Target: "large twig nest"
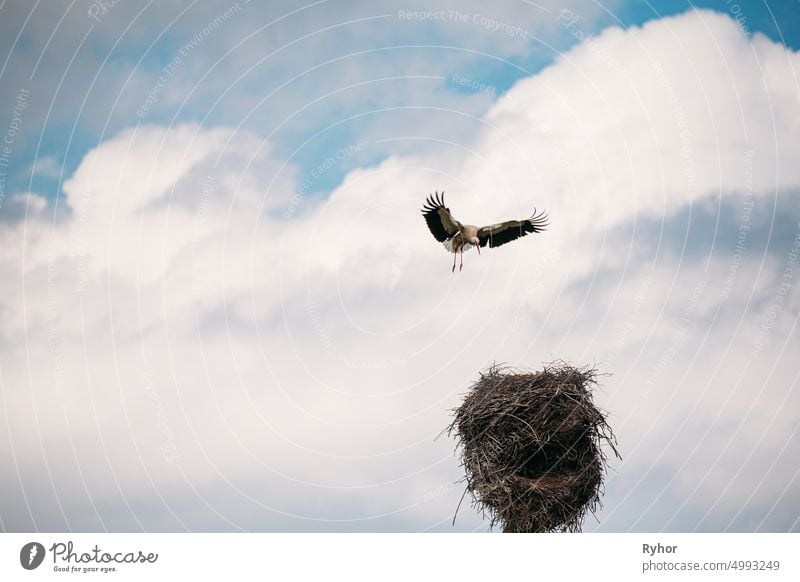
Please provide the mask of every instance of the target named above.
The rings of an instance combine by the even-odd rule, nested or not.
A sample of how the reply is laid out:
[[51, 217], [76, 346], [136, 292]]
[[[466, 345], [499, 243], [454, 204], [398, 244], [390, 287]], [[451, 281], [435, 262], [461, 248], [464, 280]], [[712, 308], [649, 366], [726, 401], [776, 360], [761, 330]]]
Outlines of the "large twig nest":
[[556, 362], [533, 374], [495, 365], [482, 372], [471, 388], [448, 430], [456, 436], [466, 474], [466, 485], [475, 505], [491, 517], [491, 525], [500, 524], [505, 532], [579, 531], [587, 510], [594, 513], [599, 506], [606, 461], [603, 445], [607, 445], [618, 456], [614, 437], [603, 413], [593, 403], [590, 388], [596, 384], [596, 370], [591, 368], [579, 369], [562, 362]]

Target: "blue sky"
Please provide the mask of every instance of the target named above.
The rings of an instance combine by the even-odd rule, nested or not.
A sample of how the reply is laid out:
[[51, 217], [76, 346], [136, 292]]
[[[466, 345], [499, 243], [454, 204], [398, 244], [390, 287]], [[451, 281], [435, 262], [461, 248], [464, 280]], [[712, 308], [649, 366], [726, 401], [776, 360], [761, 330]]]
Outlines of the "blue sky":
[[[453, 441], [437, 437], [479, 369], [497, 360], [533, 368], [559, 358], [609, 371], [597, 396], [619, 438], [623, 460], [611, 464], [602, 511], [585, 525], [589, 531], [796, 531], [800, 528], [798, 335], [800, 226], [799, 13], [798, 2], [502, 2], [491, 8], [476, 2], [249, 2], [99, 3], [78, 2], [0, 4], [0, 130], [9, 140], [0, 195], [0, 415], [9, 428], [0, 440], [0, 460], [12, 475], [0, 492], [0, 528], [10, 531], [112, 530], [448, 531], [462, 491]], [[419, 219], [419, 205], [433, 190], [446, 190], [450, 207], [461, 220], [488, 223], [547, 209], [553, 226], [545, 233], [466, 259], [463, 273], [450, 273], [450, 261]], [[455, 531], [486, 531], [488, 523], [472, 508], [462, 508]]]
[[[543, 16], [556, 21], [560, 7], [520, 10], [520, 24], [530, 35], [512, 40], [500, 51], [482, 50], [492, 44], [473, 30], [455, 30], [452, 20], [405, 24], [397, 18], [404, 4], [384, 4], [361, 14], [355, 4], [339, 18], [332, 2], [329, 15], [310, 7], [269, 26], [270, 22], [299, 9], [301, 4], [254, 9], [243, 2], [210, 43], [202, 41], [186, 60], [192, 71], [168, 82], [194, 94], [171, 104], [157, 103], [145, 121], [163, 123], [189, 120], [208, 123], [240, 124], [261, 132], [271, 132], [283, 118], [269, 114], [273, 102], [290, 98], [293, 107], [309, 106], [302, 115], [280, 128], [272, 139], [283, 155], [291, 156], [299, 171], [305, 174], [341, 145], [379, 136], [371, 133], [370, 119], [415, 117], [411, 111], [372, 114], [328, 128], [325, 119], [340, 121], [349, 113], [364, 114], [363, 107], [411, 107], [410, 96], [401, 105], [392, 99], [370, 98], [376, 88], [390, 92], [395, 84], [403, 86], [421, 106], [437, 106], [430, 93], [453, 93], [476, 98], [475, 112], [485, 111], [498, 94], [509, 89], [518, 79], [538, 72], [579, 41], [574, 34], [553, 34], [545, 29], [540, 33], [525, 24]], [[131, 23], [140, 10], [117, 6], [94, 19], [75, 6], [71, 11], [10, 5], [5, 8], [3, 51], [9, 58], [5, 63], [3, 101], [12, 104], [15, 88], [33, 87], [36, 102], [25, 118], [32, 131], [17, 143], [15, 171], [9, 178], [9, 191], [33, 189], [53, 198], [59, 189], [57, 176], [29, 172], [36, 156], [54, 158], [68, 176], [87, 151], [108, 135], [141, 121], [135, 117], [137, 99], [143, 102], [158, 77], [196, 33], [196, 24], [214, 20], [233, 4], [221, 3], [203, 6], [196, 4], [149, 8]], [[697, 7], [713, 9], [738, 19], [750, 33], [761, 33], [796, 50], [800, 44], [800, 28], [792, 18], [797, 4], [789, 0], [740, 4], [723, 0], [691, 3], [680, 1], [617, 3], [573, 13], [578, 19], [574, 30], [590, 36], [609, 26], [632, 27]], [[314, 93], [315, 72], [305, 74], [256, 108], [243, 111], [237, 104], [243, 98], [250, 106], [309, 67], [331, 75], [371, 62], [376, 67], [390, 60], [392, 75], [400, 80], [375, 81], [358, 89], [334, 79], [322, 85], [326, 91], [339, 91], [311, 104], [325, 92]], [[267, 59], [256, 50], [261, 40], [270, 38], [276, 27], [291, 31], [287, 41], [305, 45], [301, 37], [329, 28], [318, 34], [322, 51], [303, 55], [276, 42], [276, 55]], [[313, 191], [328, 192], [353, 166], [380, 161], [394, 150], [389, 146], [372, 149], [372, 155], [342, 163], [313, 184]], [[194, 85], [204, 73], [232, 84], [205, 90]], [[69, 80], [82, 87], [96, 79], [96, 87], [74, 99]], [[453, 82], [453, 75], [487, 86], [477, 90]], [[250, 34], [255, 34], [231, 54], [227, 52]], [[441, 67], [437, 62], [444, 53], [451, 62]], [[174, 26], [151, 26], [154, 20], [165, 25], [176, 18]], [[142, 86], [134, 86], [130, 76], [141, 77]], [[422, 71], [415, 67], [419, 61], [427, 63]], [[410, 76], [428, 78], [411, 81]], [[54, 26], [66, 14], [60, 27]]]

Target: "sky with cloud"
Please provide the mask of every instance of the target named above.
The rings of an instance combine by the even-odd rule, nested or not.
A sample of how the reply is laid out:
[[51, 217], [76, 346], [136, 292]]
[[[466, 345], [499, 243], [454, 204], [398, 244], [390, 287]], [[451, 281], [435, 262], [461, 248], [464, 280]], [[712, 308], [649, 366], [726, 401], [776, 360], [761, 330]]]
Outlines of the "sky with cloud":
[[[558, 358], [606, 372], [595, 395], [617, 436], [622, 459], [611, 461], [601, 510], [585, 524], [584, 531], [800, 531], [800, 335], [800, 28], [797, 2], [550, 2], [364, 2], [100, 2], [0, 3], [0, 459], [0, 528], [6, 531], [486, 531], [489, 523], [465, 503], [451, 524], [464, 489], [454, 441], [441, 433], [479, 370], [497, 361], [531, 369]], [[431, 236], [418, 212], [426, 195], [445, 190], [448, 205], [461, 221], [483, 225], [547, 209], [551, 229], [489, 252], [465, 254], [463, 272], [450, 273], [452, 259]]]

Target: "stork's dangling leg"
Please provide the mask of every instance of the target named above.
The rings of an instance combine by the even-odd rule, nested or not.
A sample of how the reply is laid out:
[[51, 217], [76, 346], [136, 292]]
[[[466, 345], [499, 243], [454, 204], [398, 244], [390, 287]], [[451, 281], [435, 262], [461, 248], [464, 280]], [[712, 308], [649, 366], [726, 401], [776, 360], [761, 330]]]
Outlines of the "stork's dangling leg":
[[463, 268], [463, 247], [462, 245], [460, 252], [460, 256], [461, 258], [459, 270], [461, 271]]
[[458, 253], [454, 251], [454, 261], [453, 266], [451, 271], [454, 272], [456, 264], [457, 254]]

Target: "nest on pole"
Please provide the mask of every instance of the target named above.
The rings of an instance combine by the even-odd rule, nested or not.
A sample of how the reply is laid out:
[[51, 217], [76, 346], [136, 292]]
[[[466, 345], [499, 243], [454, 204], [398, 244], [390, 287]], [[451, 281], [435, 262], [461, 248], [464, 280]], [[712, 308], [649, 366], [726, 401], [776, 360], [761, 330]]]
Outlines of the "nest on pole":
[[597, 371], [592, 368], [579, 369], [563, 362], [553, 362], [537, 372], [523, 372], [499, 365], [490, 366], [471, 387], [462, 405], [455, 410], [455, 418], [447, 432], [456, 437], [466, 475], [466, 486], [475, 505], [491, 518], [491, 527], [500, 524], [505, 532], [579, 532], [587, 511], [595, 512], [599, 506], [607, 460], [603, 446], [607, 444], [616, 456], [615, 439], [603, 412], [594, 405], [590, 389], [596, 382]]

